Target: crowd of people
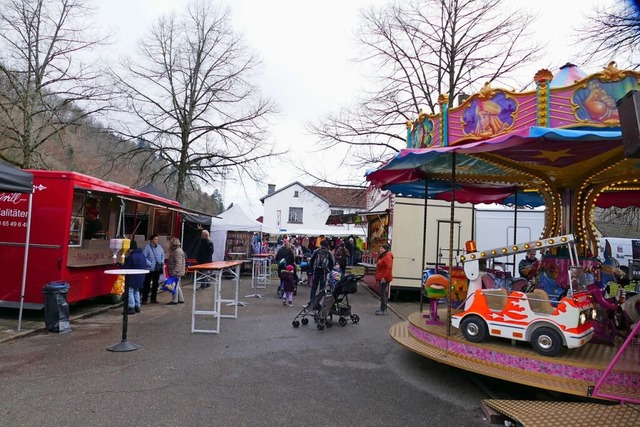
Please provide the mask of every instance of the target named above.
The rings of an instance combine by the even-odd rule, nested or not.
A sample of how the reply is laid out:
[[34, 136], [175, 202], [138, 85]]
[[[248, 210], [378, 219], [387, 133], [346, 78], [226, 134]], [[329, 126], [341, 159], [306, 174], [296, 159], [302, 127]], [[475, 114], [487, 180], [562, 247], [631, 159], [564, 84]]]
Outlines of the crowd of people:
[[[122, 267], [126, 269], [141, 269], [150, 271], [143, 275], [127, 275], [125, 279], [128, 289], [126, 310], [130, 316], [141, 312], [141, 305], [158, 304], [157, 296], [160, 286], [160, 276], [165, 275], [165, 287], [170, 290], [172, 297], [167, 305], [184, 304], [184, 296], [181, 286], [181, 279], [186, 273], [186, 255], [178, 238], [171, 237], [165, 271], [165, 250], [159, 243], [159, 237], [156, 233], [149, 237], [149, 243], [143, 248], [139, 248], [135, 240], [130, 241], [130, 247]], [[208, 232], [204, 229], [201, 236], [203, 243], [199, 246], [203, 262], [210, 262], [213, 252], [213, 245], [210, 241]], [[206, 283], [203, 288], [210, 286]]]
[[[280, 283], [278, 290], [278, 298], [282, 299], [283, 306], [293, 306], [293, 297], [296, 284], [302, 282], [297, 274], [297, 267], [299, 267], [301, 275], [307, 273], [307, 283], [310, 288], [309, 301], [313, 301], [317, 294], [327, 286], [333, 287], [345, 276], [347, 267], [357, 264], [359, 260], [357, 254], [361, 252], [362, 247], [358, 245], [356, 237], [351, 236], [344, 240], [337, 238], [330, 239], [321, 234], [316, 238], [300, 237], [290, 237], [284, 236], [274, 258], [277, 268], [277, 273]], [[375, 315], [386, 315], [390, 284], [393, 279], [392, 275], [393, 257], [389, 245], [385, 243], [381, 246], [377, 262], [376, 279], [379, 284], [381, 303], [380, 309], [376, 311]]]
[[[327, 286], [334, 286], [345, 276], [348, 266], [356, 265], [360, 260], [362, 249], [362, 241], [353, 235], [343, 240], [337, 237], [329, 238], [321, 235], [315, 238], [303, 236], [282, 236], [274, 260], [277, 266], [277, 274], [280, 281], [277, 294], [284, 306], [292, 306], [298, 283], [303, 282], [302, 277], [306, 275], [306, 281], [310, 289], [310, 302]], [[165, 270], [165, 251], [159, 243], [159, 236], [155, 234], [150, 236], [148, 245], [141, 249], [133, 240], [123, 266], [127, 268], [150, 270], [146, 275], [126, 275], [128, 287], [128, 314], [140, 313], [141, 305], [158, 303], [157, 296], [160, 286], [160, 277], [164, 272], [171, 281], [172, 298], [168, 305], [174, 305], [185, 303], [180, 281], [186, 272], [186, 255], [178, 238], [171, 238]], [[392, 274], [393, 256], [387, 243], [381, 246], [377, 261], [376, 279], [379, 284], [381, 303], [380, 309], [374, 314], [384, 316], [387, 312], [387, 304], [390, 284], [393, 279]], [[195, 255], [198, 264], [211, 262], [214, 251], [214, 247], [207, 230], [202, 230], [199, 243], [196, 248]], [[198, 289], [203, 290], [211, 286], [210, 282], [203, 282]]]

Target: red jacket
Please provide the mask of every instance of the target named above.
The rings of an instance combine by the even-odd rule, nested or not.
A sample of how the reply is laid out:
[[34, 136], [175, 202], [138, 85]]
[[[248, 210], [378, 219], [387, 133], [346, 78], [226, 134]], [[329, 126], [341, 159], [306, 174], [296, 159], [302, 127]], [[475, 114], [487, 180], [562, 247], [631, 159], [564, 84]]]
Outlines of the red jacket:
[[391, 251], [386, 251], [383, 255], [378, 258], [376, 265], [376, 272], [375, 277], [377, 281], [383, 280], [386, 282], [391, 282], [393, 279], [392, 269], [393, 267], [393, 261], [394, 257]]

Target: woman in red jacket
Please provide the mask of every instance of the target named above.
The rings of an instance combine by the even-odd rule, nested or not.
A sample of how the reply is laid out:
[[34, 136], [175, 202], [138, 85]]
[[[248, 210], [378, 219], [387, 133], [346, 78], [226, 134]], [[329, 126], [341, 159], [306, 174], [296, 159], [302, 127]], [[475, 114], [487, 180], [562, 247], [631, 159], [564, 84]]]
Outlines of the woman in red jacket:
[[385, 243], [381, 245], [376, 265], [376, 273], [375, 277], [379, 284], [381, 303], [381, 308], [374, 313], [377, 315], [387, 315], [387, 305], [390, 282], [393, 280], [392, 271], [394, 257], [390, 250], [390, 245]]

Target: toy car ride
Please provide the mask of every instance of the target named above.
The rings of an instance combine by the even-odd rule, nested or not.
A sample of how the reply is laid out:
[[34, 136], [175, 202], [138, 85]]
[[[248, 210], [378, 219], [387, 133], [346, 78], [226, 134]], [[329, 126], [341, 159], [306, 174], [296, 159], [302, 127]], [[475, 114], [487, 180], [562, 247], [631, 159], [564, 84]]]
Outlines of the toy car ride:
[[[587, 282], [583, 268], [578, 265], [577, 253], [572, 234], [483, 251], [475, 251], [458, 257], [458, 261], [463, 263], [465, 272], [470, 281], [468, 295], [463, 307], [453, 315], [451, 321], [453, 326], [460, 329], [466, 340], [476, 343], [483, 342], [489, 335], [520, 341], [531, 342], [532, 347], [540, 354], [546, 356], [556, 356], [564, 347], [576, 348], [585, 344], [592, 338], [594, 331], [589, 322], [596, 314], [592, 306], [592, 297], [587, 291]], [[482, 289], [482, 277], [484, 272], [480, 271], [480, 261], [496, 257], [530, 251], [532, 249], [544, 249], [562, 245], [568, 246], [572, 265], [569, 269], [569, 285], [556, 307], [552, 306], [545, 291], [541, 289], [535, 289], [531, 292], [512, 291], [508, 293], [506, 289]]]

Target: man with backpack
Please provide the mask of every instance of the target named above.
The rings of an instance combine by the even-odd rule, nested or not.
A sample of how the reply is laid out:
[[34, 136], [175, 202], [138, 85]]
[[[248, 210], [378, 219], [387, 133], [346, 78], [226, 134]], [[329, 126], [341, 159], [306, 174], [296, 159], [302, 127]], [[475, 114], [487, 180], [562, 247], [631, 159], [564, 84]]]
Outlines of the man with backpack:
[[314, 251], [309, 261], [309, 267], [313, 276], [310, 298], [311, 302], [314, 299], [318, 290], [323, 290], [326, 284], [327, 275], [331, 271], [335, 264], [333, 256], [328, 249], [329, 244], [327, 240], [322, 240], [319, 248]]

